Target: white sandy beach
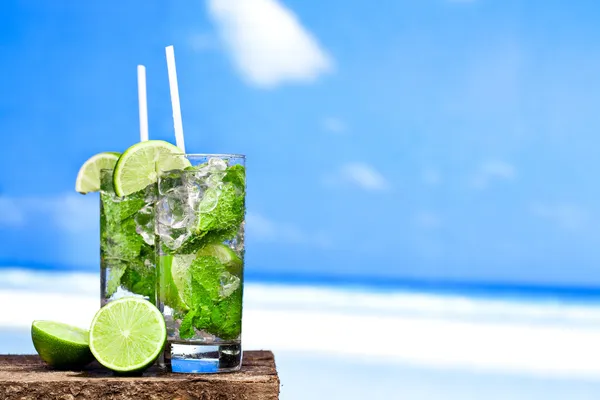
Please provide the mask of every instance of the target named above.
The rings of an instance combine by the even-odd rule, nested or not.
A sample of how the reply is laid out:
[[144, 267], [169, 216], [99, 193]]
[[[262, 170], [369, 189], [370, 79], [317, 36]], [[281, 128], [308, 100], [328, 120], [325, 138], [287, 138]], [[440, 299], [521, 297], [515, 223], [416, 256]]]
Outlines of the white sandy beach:
[[[327, 399], [336, 394], [348, 399], [374, 398], [431, 399], [509, 398], [514, 399], [593, 399], [600, 390], [600, 308], [593, 305], [507, 301], [424, 294], [366, 292], [353, 289], [325, 288], [247, 283], [245, 289], [243, 344], [246, 349], [271, 349], [275, 352], [282, 381], [282, 399], [318, 398], [320, 392]], [[34, 352], [28, 336], [28, 329], [33, 319], [56, 319], [82, 326], [88, 325], [99, 304], [98, 275], [78, 273], [42, 273], [15, 269], [3, 271], [0, 286], [0, 302], [5, 306], [0, 316], [0, 353]]]

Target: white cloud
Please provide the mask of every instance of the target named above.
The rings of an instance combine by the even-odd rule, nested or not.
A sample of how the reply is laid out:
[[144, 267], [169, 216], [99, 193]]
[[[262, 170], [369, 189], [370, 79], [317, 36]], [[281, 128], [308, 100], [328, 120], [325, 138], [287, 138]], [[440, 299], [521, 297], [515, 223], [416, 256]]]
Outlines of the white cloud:
[[[90, 195], [85, 196], [74, 193], [68, 193], [60, 195], [46, 196], [3, 197], [0, 201], [0, 226], [5, 226], [11, 228], [21, 228], [21, 232], [35, 227], [36, 232], [44, 232], [42, 236], [52, 243], [45, 243], [52, 248], [52, 261], [58, 265], [89, 266], [97, 263], [99, 234], [99, 203], [98, 196]], [[39, 241], [40, 237], [31, 237], [31, 242]], [[33, 252], [30, 256], [36, 259], [37, 255]]]
[[313, 36], [300, 23], [294, 13], [276, 0], [208, 0], [209, 12], [216, 24], [219, 32], [237, 68], [249, 83], [263, 87], [272, 87], [285, 82], [313, 82], [319, 75], [332, 70], [332, 61]]
[[513, 180], [516, 176], [516, 170], [514, 166], [506, 162], [498, 160], [489, 160], [481, 165], [479, 169], [473, 177], [472, 180], [472, 185], [476, 188], [482, 189], [487, 187], [493, 180], [506, 180], [504, 181]]
[[246, 216], [246, 237], [255, 239], [261, 242], [274, 242], [296, 244], [303, 244], [326, 248], [331, 246], [330, 240], [323, 232], [307, 233], [290, 224], [284, 223], [277, 223], [257, 213], [248, 213]]
[[85, 196], [78, 194], [63, 194], [63, 195], [44, 197], [0, 197], [0, 225], [11, 226], [23, 226], [29, 223], [37, 223], [50, 220], [55, 228], [74, 233], [96, 229], [99, 218], [99, 206], [97, 197]]
[[322, 128], [326, 131], [333, 133], [338, 134], [344, 133], [347, 129], [345, 124], [341, 119], [334, 117], [328, 117], [323, 119], [322, 124]]
[[379, 191], [386, 190], [390, 187], [389, 183], [382, 174], [377, 171], [373, 166], [362, 162], [356, 162], [352, 163], [347, 163], [341, 167], [337, 176], [331, 176], [326, 178], [327, 181], [332, 182], [344, 182], [368, 191]]
[[0, 290], [30, 290], [37, 293], [46, 292], [53, 292], [75, 294], [92, 294], [97, 297], [99, 296], [99, 276], [97, 273], [77, 272], [71, 272], [65, 273], [57, 272], [33, 271], [28, 269], [18, 268], [3, 267], [2, 274], [3, 279], [0, 282]]
[[550, 221], [562, 228], [568, 230], [577, 230], [585, 226], [589, 220], [589, 213], [581, 207], [571, 204], [556, 204], [552, 205], [546, 204], [534, 204], [532, 207], [532, 213], [539, 217]]

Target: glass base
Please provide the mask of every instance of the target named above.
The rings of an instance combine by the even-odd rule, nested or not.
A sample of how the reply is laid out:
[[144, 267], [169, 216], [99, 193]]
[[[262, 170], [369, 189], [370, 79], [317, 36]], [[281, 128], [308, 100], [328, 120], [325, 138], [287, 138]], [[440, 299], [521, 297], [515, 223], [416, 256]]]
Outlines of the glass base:
[[211, 373], [232, 372], [240, 370], [242, 362], [242, 351], [240, 342], [204, 343], [195, 343], [189, 342], [168, 342], [162, 356], [159, 360], [159, 366], [174, 373]]

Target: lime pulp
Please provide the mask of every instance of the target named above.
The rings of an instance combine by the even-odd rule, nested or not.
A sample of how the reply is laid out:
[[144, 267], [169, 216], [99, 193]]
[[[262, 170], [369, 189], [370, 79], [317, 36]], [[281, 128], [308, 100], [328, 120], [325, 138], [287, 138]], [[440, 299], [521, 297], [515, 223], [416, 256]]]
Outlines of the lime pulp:
[[90, 350], [99, 363], [112, 370], [119, 372], [133, 372], [143, 370], [152, 364], [163, 349], [166, 341], [166, 328], [164, 319], [160, 311], [152, 304], [146, 300], [134, 297], [126, 297], [109, 303], [97, 312], [92, 322], [89, 335]]
[[120, 156], [120, 153], [112, 152], [104, 152], [95, 155], [88, 159], [81, 167], [77, 175], [75, 187], [76, 191], [84, 194], [99, 191], [100, 189], [100, 174], [102, 169], [114, 169]]
[[119, 159], [115, 167], [113, 179], [116, 194], [121, 197], [139, 191], [156, 182], [158, 178], [158, 171], [164, 171], [184, 169], [192, 164], [184, 156], [179, 148], [167, 142], [158, 140], [151, 140], [138, 143], [128, 148]]

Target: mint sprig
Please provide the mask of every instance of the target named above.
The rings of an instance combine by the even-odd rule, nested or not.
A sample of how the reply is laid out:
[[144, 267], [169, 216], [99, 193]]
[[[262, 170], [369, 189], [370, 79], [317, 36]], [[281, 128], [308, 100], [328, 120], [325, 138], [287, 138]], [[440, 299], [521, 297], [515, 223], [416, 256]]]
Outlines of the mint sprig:
[[217, 257], [209, 256], [198, 256], [189, 267], [192, 281], [190, 309], [183, 318], [180, 327], [179, 332], [181, 339], [187, 339], [195, 336], [195, 329], [204, 330], [224, 340], [229, 340], [237, 338], [241, 332], [242, 294], [242, 286], [238, 277], [237, 286], [229, 296], [223, 296], [222, 280], [233, 277]]

